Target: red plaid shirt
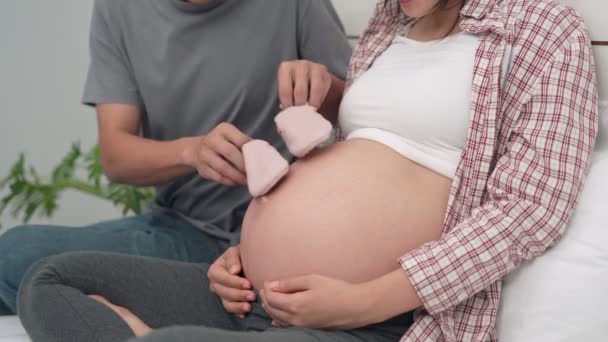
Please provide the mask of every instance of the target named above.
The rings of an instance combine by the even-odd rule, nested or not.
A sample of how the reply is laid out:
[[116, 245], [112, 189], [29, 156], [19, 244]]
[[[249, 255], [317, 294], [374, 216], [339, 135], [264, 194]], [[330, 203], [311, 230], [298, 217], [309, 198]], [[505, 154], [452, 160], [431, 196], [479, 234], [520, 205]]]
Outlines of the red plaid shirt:
[[[469, 0], [461, 12], [463, 30], [481, 36], [481, 42], [476, 54], [472, 90], [471, 122], [468, 137], [452, 187], [441, 240], [428, 243], [400, 258], [400, 262], [425, 306], [417, 311], [415, 322], [401, 341], [497, 341], [495, 326], [500, 299], [501, 279], [525, 261], [539, 256], [558, 241], [565, 229], [587, 173], [598, 125], [598, 92], [590, 40], [581, 18], [572, 10], [551, 0]], [[367, 70], [410, 20], [401, 11], [397, 0], [390, 0], [387, 6], [380, 0], [375, 13], [361, 39], [351, 62], [347, 87]]]

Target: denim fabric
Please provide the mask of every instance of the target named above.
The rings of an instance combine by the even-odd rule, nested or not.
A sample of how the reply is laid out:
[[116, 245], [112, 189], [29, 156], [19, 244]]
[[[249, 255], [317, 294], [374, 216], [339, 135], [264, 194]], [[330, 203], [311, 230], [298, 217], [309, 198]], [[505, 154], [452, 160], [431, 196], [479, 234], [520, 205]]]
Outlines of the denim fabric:
[[19, 285], [26, 271], [37, 261], [45, 257], [67, 252], [86, 251], [110, 252], [153, 257], [189, 262], [197, 262], [212, 263], [228, 246], [227, 242], [211, 237], [175, 214], [165, 211], [154, 211], [144, 215], [103, 222], [84, 227], [72, 227], [29, 225], [16, 227], [0, 236], [0, 315], [14, 315], [16, 310], [16, 297]]

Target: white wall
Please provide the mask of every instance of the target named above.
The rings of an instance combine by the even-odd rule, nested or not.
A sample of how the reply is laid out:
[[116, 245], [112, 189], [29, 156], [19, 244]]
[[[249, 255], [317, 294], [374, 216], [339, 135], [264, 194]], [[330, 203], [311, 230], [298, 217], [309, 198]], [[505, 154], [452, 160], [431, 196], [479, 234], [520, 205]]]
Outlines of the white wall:
[[[54, 164], [67, 152], [72, 141], [80, 140], [84, 146], [91, 147], [96, 140], [95, 116], [92, 110], [83, 106], [79, 102], [88, 62], [88, 30], [93, 0], [55, 0], [51, 1], [19, 0], [4, 3], [0, 12], [0, 177], [4, 177], [19, 152], [26, 152], [28, 160], [32, 162], [44, 173], [49, 172]], [[61, 200], [61, 210], [51, 222], [67, 224], [84, 224], [119, 214], [107, 203], [74, 193], [69, 193]], [[16, 221], [4, 215], [0, 222], [7, 227], [14, 225]]]
[[[576, 9], [582, 14], [585, 19], [587, 24], [591, 31], [592, 39], [599, 40], [608, 41], [608, 20], [606, 20], [608, 13], [608, 2], [604, 0], [559, 0], [562, 2]], [[345, 24], [349, 35], [358, 35], [365, 27], [368, 19], [372, 12], [377, 0], [332, 0], [343, 18]], [[600, 90], [602, 99], [608, 99], [608, 46], [595, 47], [595, 54], [598, 67], [598, 73], [600, 76]]]
[[[19, 152], [25, 152], [29, 161], [33, 162], [41, 171], [48, 172], [51, 168], [68, 149], [72, 141], [80, 140], [85, 147], [92, 146], [96, 140], [94, 112], [79, 103], [88, 61], [88, 29], [92, 0], [55, 0], [51, 1], [22, 0], [6, 2], [0, 13], [0, 177], [6, 174]], [[118, 212], [107, 203], [74, 193], [69, 193], [61, 200], [61, 209], [54, 219], [48, 222], [76, 225], [118, 216]], [[333, 0], [342, 16], [350, 35], [360, 34], [377, 0]], [[562, 0], [580, 9], [591, 28], [594, 39], [608, 41], [608, 21], [604, 19], [608, 9], [608, 3], [600, 0]], [[603, 98], [608, 99], [608, 47], [597, 47], [596, 54], [602, 86]], [[5, 226], [11, 226], [17, 223], [5, 215], [0, 222]]]

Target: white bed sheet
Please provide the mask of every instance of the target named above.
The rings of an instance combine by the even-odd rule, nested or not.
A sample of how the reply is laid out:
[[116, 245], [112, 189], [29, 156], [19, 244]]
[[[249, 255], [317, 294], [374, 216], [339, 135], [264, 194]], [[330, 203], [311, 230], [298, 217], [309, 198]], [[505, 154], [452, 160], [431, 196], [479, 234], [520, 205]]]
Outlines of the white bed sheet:
[[30, 342], [30, 341], [16, 316], [6, 316], [0, 317], [0, 342]]

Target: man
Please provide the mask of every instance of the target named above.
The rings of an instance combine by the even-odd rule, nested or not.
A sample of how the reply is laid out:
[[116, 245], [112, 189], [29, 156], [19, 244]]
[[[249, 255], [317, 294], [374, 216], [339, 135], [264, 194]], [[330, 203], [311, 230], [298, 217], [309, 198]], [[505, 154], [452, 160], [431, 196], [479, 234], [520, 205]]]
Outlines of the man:
[[281, 102], [283, 106], [310, 103], [335, 122], [351, 51], [338, 18], [329, 0], [133, 0], [96, 0], [91, 29], [91, 64], [82, 102], [96, 107], [98, 122], [102, 164], [108, 177], [115, 181], [140, 186], [157, 186], [157, 198], [144, 215], [101, 223], [79, 229], [47, 226], [24, 226], [13, 229], [0, 238], [0, 314], [15, 314], [15, 298], [22, 276], [33, 263], [46, 256], [71, 251], [94, 250], [150, 256], [192, 262], [212, 263], [226, 248], [238, 241], [241, 222], [250, 199], [246, 187], [246, 178], [241, 146], [253, 138], [265, 139], [285, 153], [286, 149], [275, 129], [273, 119], [280, 107], [276, 78], [277, 70], [283, 61], [302, 60], [281, 65], [279, 77], [282, 81]]

